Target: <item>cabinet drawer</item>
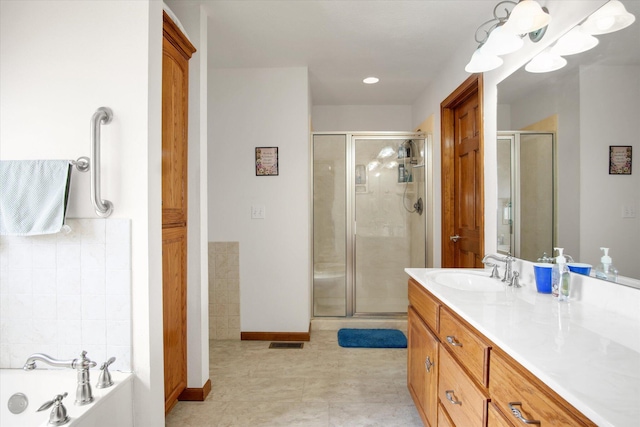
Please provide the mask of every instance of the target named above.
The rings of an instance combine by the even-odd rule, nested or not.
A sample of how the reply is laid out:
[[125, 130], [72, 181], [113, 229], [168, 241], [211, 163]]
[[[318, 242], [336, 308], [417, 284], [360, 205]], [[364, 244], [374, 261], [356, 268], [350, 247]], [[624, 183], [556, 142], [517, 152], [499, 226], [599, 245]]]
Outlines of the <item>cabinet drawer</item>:
[[409, 279], [408, 289], [409, 303], [432, 330], [437, 333], [438, 329], [438, 317], [439, 303], [418, 283], [414, 279]]
[[440, 339], [443, 345], [451, 351], [474, 378], [481, 384], [488, 386], [488, 373], [489, 351], [490, 347], [479, 337], [479, 335], [470, 329], [443, 307], [440, 311], [440, 317], [439, 321], [440, 327]]
[[541, 427], [582, 426], [596, 426], [592, 422], [551, 390], [543, 383], [515, 362], [500, 352], [493, 352], [491, 362], [490, 383], [489, 388], [493, 403], [498, 407], [503, 414], [510, 414], [509, 420], [516, 425], [525, 425], [525, 422], [512, 412], [512, 408], [519, 412], [522, 418], [529, 420], [538, 420]]
[[461, 427], [466, 426], [481, 426], [485, 425], [486, 419], [487, 398], [479, 387], [468, 377], [449, 353], [442, 347], [439, 352], [440, 356], [439, 375], [438, 398], [445, 410], [449, 415], [454, 424]]
[[511, 423], [506, 420], [498, 411], [493, 403], [488, 403], [488, 420], [487, 427], [513, 427]]
[[450, 419], [448, 415], [441, 404], [438, 404], [438, 410], [437, 427], [456, 427]]

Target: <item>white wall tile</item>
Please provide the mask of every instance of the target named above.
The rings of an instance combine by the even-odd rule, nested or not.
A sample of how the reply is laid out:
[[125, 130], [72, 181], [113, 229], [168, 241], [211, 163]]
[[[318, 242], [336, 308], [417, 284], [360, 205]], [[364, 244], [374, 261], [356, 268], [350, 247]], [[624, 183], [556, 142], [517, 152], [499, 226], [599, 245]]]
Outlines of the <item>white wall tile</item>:
[[84, 270], [104, 269], [106, 264], [105, 251], [105, 244], [81, 244], [81, 269]]
[[131, 370], [131, 252], [130, 221], [126, 219], [71, 219], [66, 222], [71, 228], [71, 232], [42, 236], [1, 236], [0, 241], [0, 344], [1, 349], [0, 368], [21, 368], [30, 353], [41, 352], [57, 358], [70, 359], [79, 357], [82, 350], [87, 350], [89, 358], [99, 364], [107, 359], [108, 350], [119, 359], [112, 367], [126, 370]]

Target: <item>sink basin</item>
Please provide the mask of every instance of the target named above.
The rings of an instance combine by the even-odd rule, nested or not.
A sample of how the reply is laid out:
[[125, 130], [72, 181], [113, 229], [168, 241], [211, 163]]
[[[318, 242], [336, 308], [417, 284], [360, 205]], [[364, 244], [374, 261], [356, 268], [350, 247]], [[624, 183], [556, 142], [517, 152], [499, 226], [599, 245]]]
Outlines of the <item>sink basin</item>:
[[458, 272], [440, 272], [430, 277], [431, 280], [441, 285], [460, 290], [483, 292], [497, 292], [505, 289], [505, 284], [498, 279], [479, 274]]

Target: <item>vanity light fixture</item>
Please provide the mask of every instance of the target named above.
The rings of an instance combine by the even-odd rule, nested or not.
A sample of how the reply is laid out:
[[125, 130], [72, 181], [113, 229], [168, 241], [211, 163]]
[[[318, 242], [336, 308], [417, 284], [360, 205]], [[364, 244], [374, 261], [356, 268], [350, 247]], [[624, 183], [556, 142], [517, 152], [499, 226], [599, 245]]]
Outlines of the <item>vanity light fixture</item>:
[[585, 31], [592, 35], [606, 34], [620, 30], [632, 24], [635, 20], [635, 16], [627, 11], [623, 4], [618, 0], [611, 0], [591, 15], [587, 19], [582, 25]]
[[379, 82], [379, 78], [371, 76], [372, 77], [368, 77], [364, 79], [363, 78], [363, 83], [368, 84], [374, 84]]
[[493, 11], [493, 18], [481, 24], [475, 32], [475, 39], [479, 46], [466, 66], [465, 71], [472, 73], [484, 72], [497, 68], [504, 62], [499, 56], [514, 52], [522, 47], [524, 43], [523, 38], [527, 33], [533, 42], [541, 41], [551, 17], [546, 9], [542, 7], [534, 0], [523, 0], [517, 1], [505, 0], [496, 4]]
[[532, 73], [542, 73], [554, 71], [564, 67], [567, 63], [566, 59], [554, 53], [551, 48], [547, 48], [536, 56], [525, 66], [525, 70]]
[[599, 41], [598, 39], [584, 30], [583, 26], [576, 26], [561, 37], [558, 40], [552, 48], [552, 52], [557, 55], [564, 56], [581, 53], [593, 48], [598, 45]]

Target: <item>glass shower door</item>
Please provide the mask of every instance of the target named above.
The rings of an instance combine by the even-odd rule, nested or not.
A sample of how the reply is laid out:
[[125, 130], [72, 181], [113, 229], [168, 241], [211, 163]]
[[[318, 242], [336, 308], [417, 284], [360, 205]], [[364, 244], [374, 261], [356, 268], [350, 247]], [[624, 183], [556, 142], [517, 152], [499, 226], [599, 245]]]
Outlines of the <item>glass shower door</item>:
[[347, 316], [347, 233], [346, 158], [347, 136], [343, 135], [313, 135], [313, 304], [314, 316]]
[[354, 315], [406, 313], [408, 303], [406, 267], [425, 267], [425, 219], [418, 211], [418, 197], [424, 198], [424, 162], [420, 155], [424, 146], [424, 140], [355, 138], [353, 150], [353, 183], [355, 252], [354, 273], [355, 300]]

